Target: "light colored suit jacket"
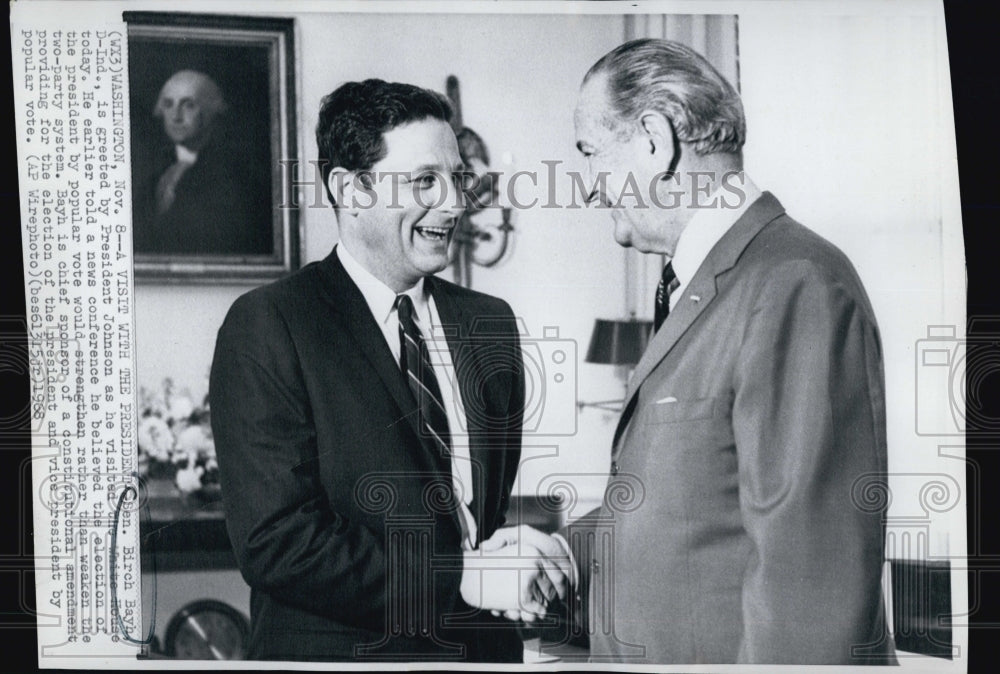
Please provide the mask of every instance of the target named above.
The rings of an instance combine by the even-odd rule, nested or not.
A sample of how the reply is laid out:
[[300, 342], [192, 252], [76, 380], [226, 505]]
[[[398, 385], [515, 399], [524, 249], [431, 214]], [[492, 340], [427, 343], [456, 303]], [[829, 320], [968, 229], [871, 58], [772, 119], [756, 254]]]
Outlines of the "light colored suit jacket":
[[834, 246], [788, 217], [775, 197], [766, 191], [717, 243], [650, 344], [632, 376], [613, 449], [611, 471], [603, 507], [564, 530], [581, 568], [582, 611], [588, 618], [592, 659], [597, 662], [672, 663], [894, 663], [893, 647], [886, 630], [880, 581], [883, 560], [886, 456], [884, 380], [881, 345], [874, 314], [858, 276], [847, 258]]

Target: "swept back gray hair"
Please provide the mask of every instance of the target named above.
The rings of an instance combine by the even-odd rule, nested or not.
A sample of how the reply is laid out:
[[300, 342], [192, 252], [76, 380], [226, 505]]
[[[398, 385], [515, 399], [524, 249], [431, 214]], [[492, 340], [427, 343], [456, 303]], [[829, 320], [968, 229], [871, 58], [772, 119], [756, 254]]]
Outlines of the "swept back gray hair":
[[584, 83], [597, 74], [606, 73], [608, 101], [618, 118], [611, 121], [620, 132], [636, 123], [644, 110], [658, 111], [670, 120], [679, 140], [691, 144], [699, 155], [715, 153], [739, 153], [745, 141], [746, 129], [743, 108], [739, 95], [728, 81], [701, 55], [681, 43], [660, 39], [638, 39], [620, 45], [595, 63], [584, 78]]
[[155, 117], [163, 116], [164, 93], [169, 85], [177, 82], [186, 81], [194, 85], [199, 104], [212, 118], [226, 111], [228, 106], [219, 87], [213, 79], [204, 73], [193, 70], [180, 70], [172, 75], [161, 88], [153, 113]]

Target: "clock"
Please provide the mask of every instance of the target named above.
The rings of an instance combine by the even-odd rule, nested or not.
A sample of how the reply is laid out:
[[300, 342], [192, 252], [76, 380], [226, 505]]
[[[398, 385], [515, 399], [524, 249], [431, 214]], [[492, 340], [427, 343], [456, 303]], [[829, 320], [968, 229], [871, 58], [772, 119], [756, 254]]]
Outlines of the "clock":
[[179, 659], [206, 660], [245, 660], [249, 635], [249, 621], [242, 613], [225, 603], [214, 600], [199, 600], [186, 605], [173, 616], [168, 624], [165, 639], [165, 651], [167, 656]]

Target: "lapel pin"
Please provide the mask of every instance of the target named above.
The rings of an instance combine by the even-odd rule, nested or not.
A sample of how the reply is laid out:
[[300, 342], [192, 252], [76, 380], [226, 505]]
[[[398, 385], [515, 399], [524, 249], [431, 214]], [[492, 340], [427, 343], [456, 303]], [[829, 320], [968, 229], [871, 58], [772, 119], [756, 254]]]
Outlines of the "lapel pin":
[[700, 302], [700, 298], [701, 299], [699, 295], [691, 295], [690, 298], [693, 302], [697, 303]]

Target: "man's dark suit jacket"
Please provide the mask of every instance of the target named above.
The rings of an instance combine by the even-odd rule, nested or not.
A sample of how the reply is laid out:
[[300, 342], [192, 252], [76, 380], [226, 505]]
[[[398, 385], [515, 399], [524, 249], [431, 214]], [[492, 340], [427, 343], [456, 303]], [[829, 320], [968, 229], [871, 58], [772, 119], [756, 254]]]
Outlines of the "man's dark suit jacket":
[[715, 245], [648, 346], [630, 380], [612, 454], [611, 473], [603, 507], [564, 530], [582, 571], [592, 659], [599, 662], [670, 663], [790, 663], [853, 664], [894, 662], [893, 645], [886, 631], [880, 582], [884, 548], [886, 437], [882, 349], [873, 311], [857, 274], [843, 252], [788, 217], [775, 197], [766, 191]]
[[[219, 332], [210, 381], [211, 413], [229, 533], [241, 572], [251, 588], [251, 658], [298, 660], [521, 660], [521, 644], [511, 624], [465, 605], [459, 591], [462, 566], [461, 533], [452, 496], [450, 458], [435, 450], [419, 427], [416, 401], [361, 293], [333, 253], [284, 279], [241, 296], [232, 306]], [[518, 334], [511, 309], [505, 302], [429, 276], [425, 281], [445, 328], [464, 403], [475, 483], [472, 507], [482, 541], [502, 524], [519, 461], [524, 385]], [[463, 429], [451, 429], [458, 443]]]

